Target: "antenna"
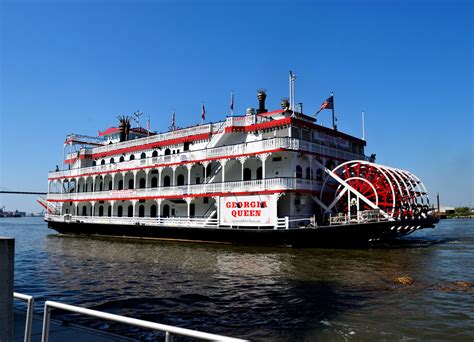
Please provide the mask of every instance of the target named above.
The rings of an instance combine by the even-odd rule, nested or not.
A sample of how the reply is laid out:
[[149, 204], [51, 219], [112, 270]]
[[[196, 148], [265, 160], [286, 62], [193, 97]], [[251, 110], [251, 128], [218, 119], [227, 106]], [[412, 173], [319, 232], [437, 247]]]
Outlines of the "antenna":
[[140, 127], [140, 117], [144, 114], [138, 110], [137, 111], [133, 113], [135, 124], [136, 122], [137, 127]]

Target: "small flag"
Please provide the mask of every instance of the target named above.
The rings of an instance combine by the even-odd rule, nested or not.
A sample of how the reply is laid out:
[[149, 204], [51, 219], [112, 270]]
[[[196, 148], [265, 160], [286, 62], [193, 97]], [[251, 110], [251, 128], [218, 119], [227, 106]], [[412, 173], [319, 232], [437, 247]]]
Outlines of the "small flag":
[[319, 111], [315, 114], [317, 114], [323, 110], [324, 109], [334, 109], [333, 102], [333, 96], [331, 96], [325, 100], [320, 107]]
[[204, 122], [205, 119], [205, 113], [206, 115], [205, 109], [204, 102], [202, 102], [202, 110], [201, 117]]
[[175, 128], [175, 110], [173, 110], [172, 115], [171, 127], [173, 131]]
[[230, 106], [231, 114], [233, 114], [234, 110], [234, 93], [232, 90], [231, 95]]

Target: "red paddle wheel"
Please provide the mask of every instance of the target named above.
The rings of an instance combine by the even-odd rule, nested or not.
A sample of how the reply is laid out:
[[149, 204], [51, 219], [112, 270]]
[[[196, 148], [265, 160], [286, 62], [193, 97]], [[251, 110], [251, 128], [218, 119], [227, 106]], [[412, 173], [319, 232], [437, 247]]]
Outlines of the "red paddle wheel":
[[[379, 209], [388, 218], [398, 219], [415, 217], [420, 212], [420, 207], [425, 206], [426, 189], [418, 178], [409, 172], [364, 161], [355, 160], [341, 164], [329, 173], [331, 177], [327, 177], [323, 184], [321, 193], [326, 195], [321, 197], [321, 201], [327, 204], [326, 212], [347, 213], [354, 215], [361, 211], [375, 209]], [[328, 192], [333, 192], [332, 196], [328, 197]], [[429, 201], [426, 197], [426, 204], [429, 205]], [[417, 201], [421, 200], [421, 204]]]

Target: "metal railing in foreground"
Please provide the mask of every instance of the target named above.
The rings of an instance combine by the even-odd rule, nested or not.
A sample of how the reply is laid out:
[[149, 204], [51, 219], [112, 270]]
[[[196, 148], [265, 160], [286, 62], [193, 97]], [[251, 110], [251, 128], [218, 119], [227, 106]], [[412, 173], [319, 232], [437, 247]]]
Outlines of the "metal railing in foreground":
[[27, 301], [27, 310], [25, 326], [24, 341], [24, 342], [28, 342], [31, 340], [32, 326], [33, 311], [34, 305], [34, 300], [33, 296], [23, 294], [14, 292], [13, 297], [16, 299]]
[[104, 312], [84, 308], [52, 301], [46, 301], [44, 307], [44, 313], [42, 337], [42, 342], [47, 342], [49, 338], [49, 327], [51, 311], [54, 308], [90, 316], [102, 319], [149, 329], [160, 331], [165, 333], [165, 342], [173, 342], [173, 336], [176, 335], [200, 339], [200, 340], [233, 342], [246, 341], [241, 339], [234, 338], [208, 333], [182, 328], [152, 322]]

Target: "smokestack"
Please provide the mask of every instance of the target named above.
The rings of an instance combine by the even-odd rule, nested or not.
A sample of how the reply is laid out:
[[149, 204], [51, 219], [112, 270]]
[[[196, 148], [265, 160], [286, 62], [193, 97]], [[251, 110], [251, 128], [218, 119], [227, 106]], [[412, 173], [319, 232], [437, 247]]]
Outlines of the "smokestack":
[[265, 109], [265, 101], [267, 96], [266, 94], [266, 90], [264, 89], [259, 89], [258, 92], [257, 96], [259, 103], [259, 107], [256, 114], [265, 113], [267, 112], [267, 109]]

